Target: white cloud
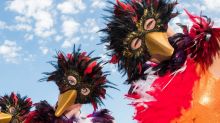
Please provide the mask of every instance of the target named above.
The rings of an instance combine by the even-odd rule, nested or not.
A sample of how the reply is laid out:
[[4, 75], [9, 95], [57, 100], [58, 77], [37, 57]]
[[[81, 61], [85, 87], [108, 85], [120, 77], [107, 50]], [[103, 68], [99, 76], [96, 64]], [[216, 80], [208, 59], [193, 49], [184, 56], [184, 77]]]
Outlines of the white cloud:
[[[21, 14], [14, 18], [19, 23], [32, 23], [29, 21], [35, 22], [35, 26], [34, 31], [37, 37], [46, 38], [54, 34], [55, 32], [53, 28], [54, 25], [53, 16], [50, 12], [51, 8], [52, 8], [53, 2], [52, 0], [14, 0], [9, 2], [8, 1], [9, 5], [5, 8], [8, 10], [10, 10], [18, 13]], [[27, 31], [29, 31], [28, 29]]]
[[58, 42], [62, 39], [64, 38], [60, 35], [58, 35], [55, 37], [55, 41]]
[[25, 34], [24, 37], [26, 41], [30, 41], [33, 40], [34, 36], [31, 34]]
[[40, 48], [41, 52], [45, 55], [49, 52], [49, 49], [46, 47], [41, 46]]
[[31, 31], [32, 29], [31, 25], [26, 24], [22, 23], [14, 25], [9, 25], [5, 22], [4, 21], [0, 21], [0, 29], [14, 31]]
[[31, 23], [31, 19], [24, 16], [16, 16], [15, 19], [18, 23]]
[[100, 29], [98, 25], [96, 20], [93, 18], [89, 18], [85, 20], [87, 21], [84, 22], [84, 29], [81, 30], [83, 34], [84, 33], [97, 33]]
[[61, 47], [64, 48], [68, 49], [66, 48], [72, 48], [74, 45], [75, 44], [79, 42], [81, 40], [79, 39], [81, 38], [77, 37], [75, 38], [74, 38], [70, 40], [65, 40], [62, 45]]
[[26, 58], [25, 56], [23, 60], [28, 62], [33, 61], [35, 60], [35, 56], [31, 54], [29, 54], [29, 56], [28, 54]]
[[17, 42], [6, 40], [5, 40], [3, 44], [0, 45], [0, 56], [2, 56], [3, 60], [4, 58], [6, 62], [15, 63], [17, 63], [17, 59], [20, 55], [19, 53], [22, 49], [23, 48], [19, 46], [15, 43]]
[[4, 29], [8, 26], [7, 25], [4, 21], [0, 21], [0, 29]]
[[79, 31], [80, 24], [74, 20], [72, 19], [67, 19], [63, 21], [62, 28], [62, 32], [63, 32], [65, 36], [70, 38], [71, 37], [76, 33]]
[[96, 8], [104, 8], [106, 6], [106, 2], [103, 0], [92, 0], [92, 6], [91, 4], [92, 8], [98, 9]]
[[10, 30], [15, 30], [13, 29], [20, 31], [22, 30], [27, 31], [31, 31], [32, 29], [32, 27], [30, 25], [26, 24], [18, 24], [14, 27], [15, 26], [10, 27], [13, 28]]
[[83, 2], [82, 0], [68, 0], [64, 1], [64, 2], [57, 5], [58, 10], [62, 11], [61, 12], [61, 13], [68, 14], [76, 14], [80, 12], [81, 11], [85, 10], [86, 6]]
[[97, 36], [99, 33], [97, 33], [100, 29], [100, 28], [97, 23], [97, 21], [93, 18], [89, 18], [87, 19], [86, 19], [84, 23], [82, 28], [80, 30], [83, 35], [84, 40], [85, 39], [94, 40]]
[[33, 17], [37, 11], [41, 10], [45, 10], [49, 8], [50, 7], [51, 7], [53, 1], [51, 0], [12, 0], [14, 1], [10, 1], [8, 7], [5, 9], [7, 9], [17, 12], [21, 14], [29, 17]]
[[35, 27], [35, 32], [37, 36], [45, 38], [50, 36], [55, 33], [54, 28], [53, 30], [54, 22], [52, 16], [49, 12], [45, 11], [39, 11], [34, 15], [36, 16], [34, 16], [36, 20]]
[[100, 54], [101, 59], [104, 61], [108, 61], [108, 56], [105, 54]]
[[213, 18], [212, 21], [214, 21], [214, 27], [219, 27], [220, 25], [220, 18]]
[[209, 10], [219, 11], [220, 5], [220, 1], [218, 0], [204, 0], [204, 4], [208, 9]]

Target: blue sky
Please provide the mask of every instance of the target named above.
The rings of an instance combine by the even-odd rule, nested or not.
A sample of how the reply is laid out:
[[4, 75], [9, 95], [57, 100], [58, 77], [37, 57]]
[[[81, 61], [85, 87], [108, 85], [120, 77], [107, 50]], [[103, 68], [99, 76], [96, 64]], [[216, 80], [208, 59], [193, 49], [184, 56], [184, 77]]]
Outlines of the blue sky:
[[[8, 94], [13, 91], [21, 93], [22, 95], [26, 95], [32, 98], [35, 103], [41, 100], [48, 100], [52, 105], [56, 103], [58, 94], [58, 90], [54, 83], [41, 82], [37, 81], [43, 77], [42, 73], [54, 70], [47, 62], [53, 60], [53, 57], [57, 51], [61, 50], [65, 52], [70, 52], [75, 43], [78, 47], [81, 43], [83, 50], [88, 52], [95, 50], [94, 56], [101, 56], [104, 61], [109, 59], [104, 55], [105, 51], [104, 45], [95, 45], [100, 42], [100, 34], [96, 32], [105, 27], [105, 22], [103, 19], [103, 14], [108, 14], [102, 9], [110, 5], [104, 0], [36, 0], [2, 0], [0, 6], [0, 78], [0, 95]], [[111, 110], [113, 115], [115, 118], [117, 123], [137, 123], [131, 119], [134, 112], [132, 107], [128, 105], [130, 100], [125, 99], [123, 95], [127, 92], [128, 86], [123, 84], [124, 80], [113, 65], [106, 65], [105, 70], [111, 71], [112, 75], [107, 78], [112, 82], [116, 83], [121, 91], [112, 90], [108, 90], [108, 92], [112, 97], [105, 100], [105, 106], [102, 108], [107, 108]], [[185, 8], [197, 14], [203, 13], [212, 18], [216, 23], [216, 25], [220, 25], [219, 13], [220, 1], [212, 0], [180, 0], [177, 8], [182, 14], [173, 20], [170, 24], [176, 32], [180, 32], [180, 29], [174, 24], [177, 23], [190, 24], [182, 10]], [[89, 113], [92, 111], [92, 106], [87, 105], [83, 107], [82, 112]]]

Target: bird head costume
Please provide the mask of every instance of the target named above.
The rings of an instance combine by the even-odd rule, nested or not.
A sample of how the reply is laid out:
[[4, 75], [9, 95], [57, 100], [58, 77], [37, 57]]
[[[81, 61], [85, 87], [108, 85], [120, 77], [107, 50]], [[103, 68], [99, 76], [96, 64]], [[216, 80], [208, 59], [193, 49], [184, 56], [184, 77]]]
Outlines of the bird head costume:
[[107, 26], [103, 31], [106, 35], [102, 40], [103, 43], [107, 43], [107, 48], [110, 52], [110, 56], [113, 58], [109, 61], [118, 65], [119, 70], [124, 72], [128, 74], [128, 82], [139, 79], [142, 74], [143, 76], [145, 62], [149, 61], [158, 62], [165, 61], [171, 58], [174, 52], [174, 47], [169, 43], [167, 33], [168, 26], [168, 22], [173, 18], [178, 15], [178, 12], [173, 12], [175, 6], [178, 2], [168, 2], [165, 0], [130, 0], [126, 2], [122, 2], [118, 0], [116, 0], [116, 3], [111, 11], [111, 16], [107, 18], [108, 22]]
[[20, 123], [24, 121], [32, 106], [32, 102], [30, 98], [25, 97], [21, 97], [21, 95], [19, 94], [11, 93], [11, 95], [7, 95], [0, 97], [0, 105], [1, 109], [0, 114], [0, 123]]
[[106, 77], [108, 73], [102, 71], [102, 62], [97, 62], [98, 58], [99, 57], [93, 58], [92, 58], [84, 52], [82, 53], [78, 50], [74, 49], [73, 53], [65, 55], [62, 52], [58, 53], [57, 60], [57, 64], [52, 64], [57, 69], [53, 72], [49, 73], [47, 73], [48, 77], [47, 81], [54, 81], [59, 88], [60, 92], [55, 115], [59, 117], [61, 115], [62, 115], [66, 108], [71, 105], [74, 104], [80, 103], [81, 104], [88, 104], [88, 103], [92, 104], [95, 110], [97, 109], [97, 104], [101, 105], [103, 103], [102, 101], [105, 97], [106, 92], [106, 88], [111, 87], [113, 87], [108, 84], [110, 83], [106, 78]]
[[[53, 81], [58, 87], [60, 92], [57, 103], [55, 109], [51, 106], [45, 101], [36, 104], [36, 110], [31, 113], [26, 123], [38, 122], [42, 123], [46, 123], [62, 122], [67, 123], [72, 122], [76, 120], [78, 123], [77, 118], [73, 117], [66, 117], [65, 113], [75, 104], [92, 104], [95, 111], [98, 107], [98, 105], [103, 105], [102, 99], [104, 99], [106, 94], [106, 88], [114, 88], [112, 83], [108, 81], [106, 77], [110, 73], [102, 71], [103, 64], [104, 65], [102, 61], [98, 62], [99, 57], [92, 58], [90, 57], [91, 53], [88, 55], [84, 52], [80, 52], [80, 49], [75, 49], [75, 46], [72, 53], [66, 55], [60, 51], [56, 57], [57, 61], [50, 63], [55, 67], [55, 71], [49, 73], [45, 73], [47, 76], [45, 81]], [[105, 119], [111, 121], [114, 119], [111, 117]], [[105, 116], [110, 112], [105, 112], [100, 114], [107, 114], [101, 116]], [[102, 119], [99, 116], [98, 118]]]
[[214, 22], [209, 18], [206, 16], [201, 15], [201, 16], [194, 15], [189, 12], [186, 9], [185, 11], [186, 13], [193, 24], [191, 28], [189, 30], [186, 25], [181, 25], [181, 26], [183, 29], [184, 34], [189, 36], [192, 40], [190, 47], [189, 45], [190, 53], [190, 57], [200, 64], [203, 70], [207, 70], [211, 65], [213, 63], [214, 57], [219, 54], [220, 47], [219, 42], [220, 32], [220, 28], [212, 27], [214, 26]]

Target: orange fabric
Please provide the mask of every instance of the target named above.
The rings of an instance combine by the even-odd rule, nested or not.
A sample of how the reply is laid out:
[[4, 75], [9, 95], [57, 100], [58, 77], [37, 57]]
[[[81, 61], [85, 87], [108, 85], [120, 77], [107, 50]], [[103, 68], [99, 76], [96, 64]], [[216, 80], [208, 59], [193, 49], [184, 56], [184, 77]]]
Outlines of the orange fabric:
[[197, 82], [193, 90], [193, 96], [192, 105], [191, 109], [187, 110], [188, 111], [183, 111], [183, 115], [178, 119], [173, 120], [172, 123], [220, 123], [220, 78], [218, 78], [214, 77], [211, 73], [207, 71], [208, 72], [203, 73], [199, 72], [201, 78], [200, 78], [199, 82]]

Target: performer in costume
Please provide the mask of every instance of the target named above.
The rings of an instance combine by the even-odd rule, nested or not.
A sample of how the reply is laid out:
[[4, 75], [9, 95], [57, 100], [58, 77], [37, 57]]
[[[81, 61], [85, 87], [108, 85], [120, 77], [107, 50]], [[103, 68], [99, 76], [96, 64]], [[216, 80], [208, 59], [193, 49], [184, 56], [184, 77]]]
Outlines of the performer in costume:
[[206, 16], [199, 16], [193, 15], [186, 11], [186, 12], [193, 24], [193, 25], [188, 32], [187, 27], [182, 25], [185, 35], [189, 36], [193, 41], [190, 48], [190, 55], [196, 63], [197, 67], [197, 73], [200, 77], [193, 88], [191, 105], [190, 109], [181, 111], [183, 112], [180, 118], [177, 118], [171, 122], [176, 123], [216, 123], [220, 122], [220, 106], [219, 108], [220, 102], [219, 93], [220, 71], [219, 67], [220, 59], [219, 55], [220, 53], [220, 28], [213, 28], [214, 23], [211, 19]]
[[59, 89], [60, 93], [57, 104], [55, 109], [51, 106], [45, 101], [41, 101], [40, 103], [35, 104], [36, 110], [30, 113], [28, 118], [26, 119], [25, 123], [33, 123], [37, 122], [42, 123], [55, 123], [59, 122], [63, 123], [72, 123], [76, 122], [82, 123], [86, 122], [97, 123], [113, 123], [114, 118], [110, 115], [108, 110], [106, 109], [99, 111], [85, 117], [80, 116], [80, 109], [82, 104], [89, 104], [89, 103], [93, 105], [95, 112], [98, 105], [103, 105], [102, 99], [104, 99], [106, 94], [106, 88], [114, 88], [112, 83], [110, 83], [107, 79], [108, 72], [102, 72], [103, 63], [102, 61], [98, 62], [99, 57], [92, 58], [90, 57], [91, 53], [88, 55], [84, 52], [80, 52], [80, 49], [76, 49], [71, 53], [66, 55], [61, 52], [58, 53], [57, 57], [57, 61], [51, 63], [55, 68], [56, 70], [50, 73], [44, 73], [49, 76], [45, 78], [48, 81], [54, 81]]
[[[133, 101], [132, 103], [136, 109], [135, 119], [142, 123], [183, 123], [181, 122], [188, 123], [192, 122], [205, 123], [209, 122], [215, 123], [219, 123], [218, 102], [220, 99], [218, 99], [217, 79], [212, 76], [208, 71], [211, 65], [216, 66], [212, 68], [220, 68], [213, 60], [219, 52], [219, 28], [213, 28], [213, 23], [204, 17], [193, 16], [187, 12], [194, 25], [188, 33], [186, 26], [180, 25], [183, 28], [184, 34], [176, 34], [169, 38], [169, 43], [166, 33], [169, 20], [177, 15], [178, 13], [172, 14], [173, 9], [177, 2], [172, 2], [164, 0], [133, 0], [125, 2], [121, 2], [118, 0], [115, 6], [111, 16], [108, 21], [107, 28], [103, 30], [108, 35], [103, 38], [103, 42], [108, 44], [107, 46], [111, 56], [112, 56], [111, 63], [117, 63], [120, 71], [121, 70], [128, 74], [128, 82], [131, 83], [131, 88], [128, 95]], [[203, 112], [206, 108], [207, 112]], [[214, 111], [214, 115], [210, 113]]]
[[[169, 41], [167, 33], [168, 26], [168, 22], [173, 18], [178, 15], [178, 11], [173, 13], [173, 10], [177, 2], [170, 2], [163, 0], [133, 0], [125, 2], [121, 2], [117, 0], [112, 11], [112, 15], [110, 19], [106, 29], [102, 30], [108, 35], [102, 39], [102, 41], [109, 44], [107, 46], [110, 51], [110, 55], [112, 56], [111, 63], [117, 63], [120, 71], [121, 70], [128, 74], [128, 82], [131, 83], [131, 87], [130, 92], [128, 96], [136, 99], [133, 104], [137, 107], [137, 114], [134, 118], [138, 120], [143, 122], [142, 117], [146, 117], [146, 119], [152, 118], [152, 120], [158, 119], [159, 121], [160, 118], [153, 117], [149, 115], [149, 117], [145, 115], [139, 113], [146, 109], [148, 105], [144, 103], [149, 100], [154, 101], [153, 95], [146, 94], [146, 90], [150, 88], [147, 86], [151, 84], [159, 77], [158, 75], [162, 76], [168, 72], [173, 72], [177, 70], [183, 66], [185, 62], [186, 58], [186, 53], [185, 48], [188, 42], [183, 42], [177, 38], [175, 38], [176, 40]], [[179, 100], [181, 104], [177, 105], [177, 109], [184, 104], [183, 100]], [[188, 91], [187, 88], [183, 93]], [[170, 120], [170, 116], [166, 118]], [[156, 114], [154, 111], [152, 114]], [[173, 115], [178, 115], [174, 113]]]
[[0, 108], [1, 106], [0, 115], [0, 123], [20, 123], [24, 121], [28, 114], [32, 106], [32, 102], [30, 98], [25, 97], [21, 97], [21, 95], [19, 94], [11, 93], [11, 95], [7, 95], [0, 97]]

